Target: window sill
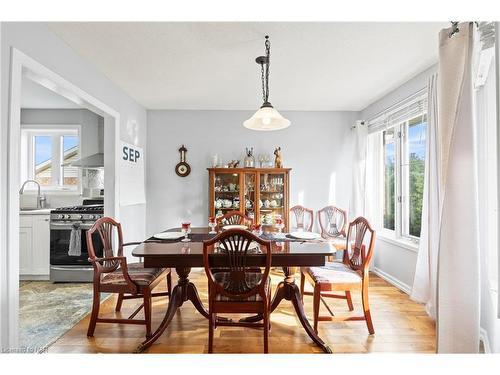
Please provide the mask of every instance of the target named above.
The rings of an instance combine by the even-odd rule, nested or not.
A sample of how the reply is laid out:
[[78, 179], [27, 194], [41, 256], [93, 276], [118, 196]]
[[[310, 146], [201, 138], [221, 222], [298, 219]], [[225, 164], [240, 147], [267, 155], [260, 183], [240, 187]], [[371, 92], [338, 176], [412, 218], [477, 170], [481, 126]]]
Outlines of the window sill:
[[[46, 190], [42, 189], [40, 192], [41, 196], [42, 195], [48, 196], [55, 195], [78, 196], [81, 195], [81, 192], [77, 190]], [[28, 195], [37, 195], [37, 191], [27, 190], [25, 190], [23, 194]]]
[[418, 252], [419, 245], [415, 242], [404, 238], [396, 238], [394, 234], [389, 231], [387, 231], [381, 230], [379, 233], [378, 238], [383, 241], [397, 246], [413, 252]]

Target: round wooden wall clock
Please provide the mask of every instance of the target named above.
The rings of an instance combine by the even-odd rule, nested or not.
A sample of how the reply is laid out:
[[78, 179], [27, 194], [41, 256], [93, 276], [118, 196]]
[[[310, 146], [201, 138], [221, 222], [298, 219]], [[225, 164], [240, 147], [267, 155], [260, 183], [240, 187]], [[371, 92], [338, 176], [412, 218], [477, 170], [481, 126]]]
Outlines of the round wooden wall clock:
[[189, 175], [191, 170], [191, 169], [190, 165], [186, 162], [186, 154], [187, 150], [183, 144], [182, 146], [179, 150], [180, 154], [180, 161], [175, 167], [175, 171], [177, 175], [181, 177], [185, 177]]

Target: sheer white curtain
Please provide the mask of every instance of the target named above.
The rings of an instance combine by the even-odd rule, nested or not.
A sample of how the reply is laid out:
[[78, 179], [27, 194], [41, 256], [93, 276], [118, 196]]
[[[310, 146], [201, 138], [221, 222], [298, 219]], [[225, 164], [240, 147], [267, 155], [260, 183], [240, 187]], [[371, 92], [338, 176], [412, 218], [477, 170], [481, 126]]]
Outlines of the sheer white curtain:
[[437, 129], [438, 111], [437, 74], [433, 74], [428, 81], [428, 98], [427, 121], [426, 146], [425, 168], [421, 230], [416, 268], [411, 296], [412, 299], [425, 304], [427, 313], [436, 320], [437, 269], [437, 265], [439, 248], [439, 199], [438, 180]]
[[445, 29], [440, 32], [438, 91], [439, 112], [438, 117], [438, 156], [440, 213], [440, 227], [438, 264], [437, 327], [438, 353], [478, 353], [480, 308], [480, 287], [478, 234], [478, 207], [475, 143], [475, 127], [472, 79], [472, 59], [474, 43], [474, 23], [461, 23], [457, 34], [449, 38], [450, 29]]
[[353, 176], [351, 197], [349, 211], [349, 217], [353, 219], [359, 216], [363, 216], [365, 213], [365, 196], [366, 174], [367, 139], [368, 134], [367, 127], [363, 122], [357, 121], [353, 129], [354, 135], [354, 146], [353, 171]]

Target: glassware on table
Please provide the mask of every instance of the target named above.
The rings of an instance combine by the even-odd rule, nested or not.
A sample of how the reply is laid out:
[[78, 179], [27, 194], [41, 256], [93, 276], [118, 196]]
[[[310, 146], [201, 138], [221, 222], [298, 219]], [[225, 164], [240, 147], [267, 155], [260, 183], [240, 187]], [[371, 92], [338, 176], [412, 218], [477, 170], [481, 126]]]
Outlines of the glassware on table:
[[209, 234], [216, 234], [217, 232], [215, 231], [216, 223], [216, 218], [212, 216], [210, 216], [209, 219], [209, 227], [212, 229], [209, 232]]
[[191, 241], [188, 237], [189, 233], [191, 232], [190, 225], [192, 223], [188, 222], [182, 222], [181, 226], [181, 230], [184, 234], [184, 238], [180, 241], [184, 242], [188, 242]]

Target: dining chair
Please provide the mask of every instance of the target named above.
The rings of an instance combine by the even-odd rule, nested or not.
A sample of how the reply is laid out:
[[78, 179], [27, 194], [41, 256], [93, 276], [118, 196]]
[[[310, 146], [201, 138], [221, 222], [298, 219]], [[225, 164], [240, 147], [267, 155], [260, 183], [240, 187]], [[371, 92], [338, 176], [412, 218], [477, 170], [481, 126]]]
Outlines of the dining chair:
[[299, 230], [304, 230], [309, 232], [313, 231], [312, 230], [314, 219], [314, 214], [313, 210], [307, 208], [300, 205], [297, 205], [290, 208], [290, 214], [291, 212], [296, 220], [290, 222], [296, 224], [291, 227]]
[[[373, 255], [376, 234], [364, 217], [357, 217], [349, 226], [346, 241], [346, 249], [343, 253], [343, 262], [328, 262], [322, 267], [301, 267], [301, 295], [313, 295], [314, 329], [317, 333], [318, 321], [354, 321], [365, 320], [370, 334], [374, 334], [374, 330], [369, 305], [368, 291], [369, 281], [369, 265]], [[361, 290], [363, 310], [363, 316], [335, 316], [323, 297], [346, 299], [350, 311], [354, 310], [351, 295], [351, 290]], [[331, 316], [319, 316], [320, 300], [324, 303]], [[303, 291], [306, 278], [314, 288], [313, 293]], [[344, 291], [345, 295], [331, 293]], [[365, 246], [368, 242], [368, 250]]]
[[[268, 334], [270, 326], [271, 281], [269, 275], [271, 264], [271, 243], [256, 236], [249, 231], [238, 229], [230, 229], [220, 233], [215, 237], [204, 242], [203, 247], [204, 265], [206, 274], [208, 278], [209, 304], [209, 353], [213, 353], [214, 329], [218, 326], [240, 326], [264, 329], [264, 353], [268, 353]], [[232, 313], [239, 313], [262, 314], [263, 318], [262, 323], [238, 322], [216, 319], [219, 313], [225, 314]], [[265, 257], [265, 265], [262, 272], [255, 272], [255, 267], [247, 267], [249, 256], [256, 253], [263, 253]], [[211, 266], [211, 254], [217, 254], [221, 259], [225, 259], [226, 268], [222, 271], [213, 272], [220, 268]]]
[[223, 226], [228, 225], [244, 225], [250, 228], [253, 224], [253, 219], [250, 218], [238, 211], [230, 211], [225, 214], [221, 216], [216, 219], [217, 226], [217, 230], [220, 230]]
[[347, 222], [347, 211], [332, 205], [325, 207], [318, 211], [318, 221], [322, 237], [334, 243], [335, 247], [339, 250], [345, 249], [345, 242]]
[[[152, 297], [165, 296], [171, 296], [171, 273], [169, 268], [145, 268], [143, 263], [128, 263], [123, 253], [124, 246], [137, 245], [141, 242], [128, 243], [124, 244], [121, 224], [109, 217], [103, 217], [96, 221], [92, 227], [87, 231], [86, 237], [89, 259], [94, 268], [93, 285], [93, 302], [91, 316], [88, 329], [87, 336], [92, 337], [97, 323], [142, 324], [146, 326], [146, 338], [151, 337], [151, 313]], [[126, 319], [111, 318], [107, 319], [99, 318], [100, 298], [100, 293], [117, 293], [118, 295], [115, 311], [120, 312], [123, 300], [128, 299], [143, 298], [143, 303]], [[152, 293], [152, 291], [165, 277], [167, 282], [167, 292]], [[94, 245], [95, 241], [101, 241], [103, 248], [103, 257], [97, 257]], [[144, 309], [144, 319], [133, 319], [143, 307]]]

